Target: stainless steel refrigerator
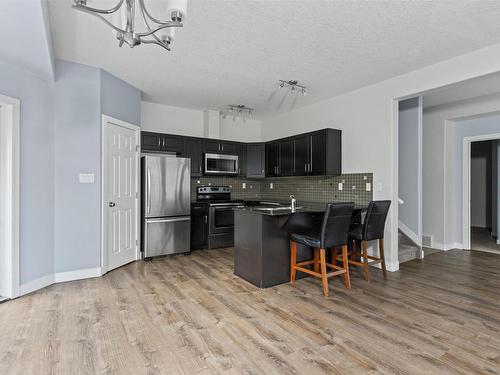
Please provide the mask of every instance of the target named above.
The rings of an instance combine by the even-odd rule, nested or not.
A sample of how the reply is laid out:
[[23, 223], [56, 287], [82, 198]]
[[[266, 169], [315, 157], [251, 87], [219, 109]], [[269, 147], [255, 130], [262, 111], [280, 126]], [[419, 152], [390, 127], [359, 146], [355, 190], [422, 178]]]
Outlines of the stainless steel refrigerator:
[[190, 159], [161, 155], [148, 155], [141, 158], [142, 175], [142, 209], [143, 215], [142, 240], [143, 257], [148, 258], [161, 255], [190, 252], [190, 232], [191, 228], [190, 207]]

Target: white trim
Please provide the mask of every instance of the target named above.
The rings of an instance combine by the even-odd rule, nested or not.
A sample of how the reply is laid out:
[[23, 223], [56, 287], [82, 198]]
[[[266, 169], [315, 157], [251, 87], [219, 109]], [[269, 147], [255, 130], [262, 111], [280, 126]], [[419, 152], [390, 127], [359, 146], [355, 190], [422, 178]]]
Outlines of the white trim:
[[459, 243], [448, 243], [444, 244], [442, 243], [434, 242], [432, 248], [433, 249], [435, 249], [443, 251], [447, 251], [455, 249], [463, 249], [463, 244]]
[[54, 284], [54, 274], [50, 274], [26, 283], [21, 285], [19, 289], [19, 295], [21, 296], [38, 290], [51, 285]]
[[140, 174], [140, 139], [141, 141], [139, 125], [135, 125], [121, 120], [116, 119], [106, 115], [102, 115], [101, 130], [101, 274], [108, 272], [106, 245], [107, 241], [107, 220], [105, 207], [107, 207], [106, 202], [106, 195], [107, 187], [104, 185], [106, 180], [104, 170], [105, 172], [106, 138], [106, 124], [112, 124], [126, 128], [134, 131], [136, 136], [136, 145], [138, 146], [136, 149], [136, 199], [135, 203], [136, 209], [136, 237], [134, 240], [136, 243], [136, 260], [140, 260]]
[[403, 223], [404, 222], [399, 221], [399, 230], [405, 235], [409, 238], [416, 244], [418, 244], [418, 235], [411, 230], [408, 226]]
[[57, 283], [65, 282], [84, 279], [98, 277], [102, 276], [101, 270], [100, 266], [96, 268], [91, 268], [74, 271], [62, 272], [54, 274], [54, 282]]
[[0, 270], [0, 272], [7, 272], [8, 276], [8, 283], [6, 290], [9, 295], [3, 297], [14, 298], [19, 295], [20, 289], [19, 246], [20, 231], [19, 227], [20, 209], [19, 199], [20, 193], [20, 100], [6, 96], [0, 94], [0, 116], [2, 116], [2, 126], [6, 124], [5, 133], [6, 137], [1, 137], [0, 144], [0, 149], [7, 150], [4, 168], [6, 166], [5, 179], [1, 179], [2, 186], [1, 190], [5, 191], [5, 196], [0, 198], [5, 200], [0, 206], [4, 207], [4, 211], [0, 213], [6, 226], [5, 234], [0, 233], [1, 240], [0, 247], [7, 251], [7, 257], [10, 261], [6, 270]]
[[418, 101], [419, 105], [418, 118], [418, 138], [417, 142], [418, 154], [418, 184], [417, 188], [418, 202], [418, 220], [417, 237], [415, 243], [419, 246], [420, 254], [420, 258], [424, 258], [424, 254], [422, 248], [423, 224], [423, 97], [421, 94]]
[[500, 139], [500, 133], [495, 133], [493, 134], [486, 134], [475, 136], [463, 137], [463, 144], [462, 183], [462, 233], [463, 249], [471, 250], [470, 225], [471, 216], [470, 212], [471, 210], [470, 206], [471, 196], [470, 187], [471, 153], [471, 143], [474, 142], [492, 140]]
[[391, 243], [390, 250], [391, 257], [389, 263], [386, 259], [386, 267], [388, 270], [395, 271], [399, 270], [398, 228], [399, 208], [399, 162], [399, 99], [392, 99], [392, 106], [393, 117], [392, 122], [392, 138], [393, 136], [392, 157], [392, 202], [390, 211], [391, 215], [391, 219], [389, 223], [391, 231], [390, 242]]

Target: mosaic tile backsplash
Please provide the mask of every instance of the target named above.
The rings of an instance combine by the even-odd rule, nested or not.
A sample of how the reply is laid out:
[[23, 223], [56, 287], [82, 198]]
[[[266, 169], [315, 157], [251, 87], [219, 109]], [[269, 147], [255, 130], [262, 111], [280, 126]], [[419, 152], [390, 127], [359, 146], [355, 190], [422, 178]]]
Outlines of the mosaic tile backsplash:
[[[331, 202], [346, 202], [351, 201], [358, 205], [367, 205], [373, 198], [373, 173], [361, 173], [359, 174], [345, 174], [333, 177], [325, 176], [315, 176], [268, 178], [261, 180], [254, 180], [242, 178], [222, 177], [210, 177], [192, 178], [191, 191], [192, 200], [196, 200], [196, 187], [206, 185], [217, 185], [232, 186], [232, 199], [282, 201], [288, 201], [290, 195], [294, 195], [299, 203], [304, 202], [326, 203]], [[339, 190], [339, 183], [343, 183], [342, 190]], [[371, 191], [366, 190], [368, 183]], [[245, 182], [246, 188], [242, 188]]]

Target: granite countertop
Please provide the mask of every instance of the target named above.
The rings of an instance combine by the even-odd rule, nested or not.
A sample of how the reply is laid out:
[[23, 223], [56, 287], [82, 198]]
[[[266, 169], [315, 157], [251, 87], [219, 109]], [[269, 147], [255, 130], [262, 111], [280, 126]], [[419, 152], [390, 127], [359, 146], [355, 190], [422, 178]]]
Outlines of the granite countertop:
[[[287, 209], [284, 207], [290, 206], [290, 202], [278, 202], [274, 201], [271, 203], [280, 203], [280, 206], [272, 207], [271, 205], [269, 210], [263, 210], [258, 207], [248, 207], [234, 208], [234, 210], [243, 211], [262, 215], [273, 216], [287, 216], [292, 213], [291, 209]], [[317, 202], [307, 202], [303, 204], [297, 204], [296, 213], [306, 212], [317, 213], [321, 213], [325, 211], [326, 204]], [[367, 206], [356, 205], [354, 210], [366, 210]], [[262, 206], [267, 206], [263, 201]]]

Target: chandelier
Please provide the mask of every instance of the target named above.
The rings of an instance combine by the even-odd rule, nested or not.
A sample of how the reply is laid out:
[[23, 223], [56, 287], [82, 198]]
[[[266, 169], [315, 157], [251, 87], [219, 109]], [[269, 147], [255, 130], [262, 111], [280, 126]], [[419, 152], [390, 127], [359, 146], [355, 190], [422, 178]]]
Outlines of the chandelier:
[[145, 0], [120, 0], [113, 8], [107, 9], [99, 9], [88, 6], [87, 2], [92, 0], [74, 0], [73, 8], [97, 17], [111, 27], [119, 42], [120, 48], [125, 42], [132, 48], [141, 44], [156, 44], [170, 51], [172, 42], [173, 42], [176, 28], [183, 26], [182, 22], [185, 18], [187, 13], [187, 0], [166, 0], [163, 8], [166, 12], [167, 20], [163, 20], [153, 17], [146, 6], [146, 3], [160, 3], [159, 1]]
[[279, 80], [277, 85], [281, 88], [285, 88], [289, 90], [291, 94], [302, 95], [300, 96], [305, 96], [307, 95], [307, 91], [305, 86], [301, 85], [299, 85], [297, 80], [293, 80], [287, 81], [283, 80]]
[[227, 106], [226, 110], [223, 113], [221, 117], [225, 119], [228, 115], [233, 117], [232, 118], [234, 122], [235, 121], [237, 117], [241, 117], [244, 123], [245, 121], [246, 123], [246, 116], [251, 117], [255, 109], [254, 108], [246, 107], [247, 106], [241, 104], [237, 105], [232, 104]]

